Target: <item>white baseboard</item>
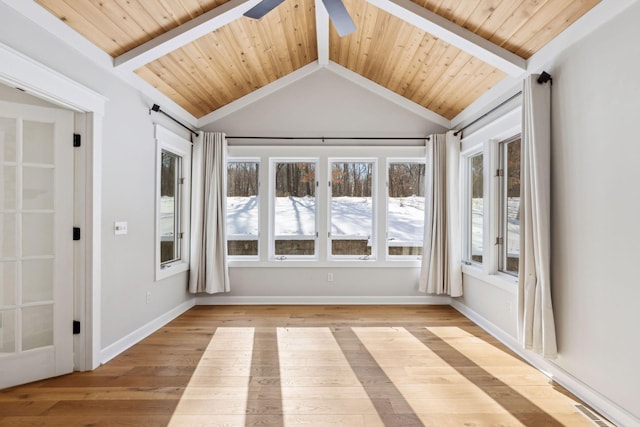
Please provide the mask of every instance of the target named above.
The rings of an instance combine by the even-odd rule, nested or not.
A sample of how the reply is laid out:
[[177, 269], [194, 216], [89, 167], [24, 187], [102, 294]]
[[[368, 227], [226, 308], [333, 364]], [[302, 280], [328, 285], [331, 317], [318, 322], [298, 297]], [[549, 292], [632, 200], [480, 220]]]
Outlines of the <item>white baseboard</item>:
[[103, 364], [107, 362], [153, 333], [171, 321], [191, 308], [195, 305], [195, 299], [191, 299], [183, 303], [171, 310], [156, 318], [131, 333], [112, 344], [101, 350], [100, 355], [100, 363]]
[[595, 410], [608, 420], [619, 426], [640, 426], [640, 419], [621, 407], [551, 361], [521, 347], [517, 339], [510, 335], [482, 316], [457, 300], [451, 299], [450, 305], [505, 345], [537, 369], [568, 390]]
[[446, 305], [450, 304], [451, 298], [447, 296], [431, 296], [427, 295], [423, 296], [227, 296], [221, 294], [217, 295], [198, 296], [196, 300], [196, 305], [305, 305], [378, 305], [382, 304], [387, 305]]

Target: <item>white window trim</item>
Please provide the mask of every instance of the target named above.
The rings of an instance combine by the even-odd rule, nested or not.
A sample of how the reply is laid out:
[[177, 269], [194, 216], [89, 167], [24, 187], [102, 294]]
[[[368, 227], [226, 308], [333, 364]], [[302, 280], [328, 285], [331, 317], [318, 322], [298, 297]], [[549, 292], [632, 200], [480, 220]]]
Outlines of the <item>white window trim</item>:
[[[262, 212], [262, 204], [263, 200], [262, 195], [262, 182], [261, 178], [262, 172], [262, 165], [260, 157], [245, 157], [227, 156], [227, 164], [224, 168], [228, 168], [228, 163], [236, 162], [235, 163], [258, 163], [258, 184], [257, 182], [258, 192], [257, 196], [258, 204], [258, 232], [257, 239], [258, 251], [257, 255], [229, 255], [228, 258], [229, 262], [234, 261], [259, 261], [261, 258], [261, 249], [262, 231], [260, 217], [260, 212]], [[254, 240], [246, 237], [249, 235], [233, 235], [227, 234], [227, 241], [230, 237], [234, 237], [234, 240]], [[226, 196], [227, 188], [225, 188], [225, 204], [226, 202]], [[227, 173], [227, 169], [225, 169], [225, 173]]]
[[[387, 157], [384, 180], [385, 184], [385, 201], [384, 205], [385, 213], [385, 222], [384, 247], [385, 259], [390, 262], [411, 261], [416, 260], [421, 262], [422, 256], [420, 255], [389, 255], [389, 243], [388, 239], [389, 233], [389, 214], [389, 169], [391, 164], [400, 163], [406, 163], [425, 164], [425, 197], [426, 195], [426, 180], [430, 178], [426, 176], [426, 170], [427, 164], [426, 157]], [[424, 247], [424, 234], [422, 237], [422, 243]], [[425, 202], [425, 209], [426, 207], [426, 200]]]
[[[377, 246], [378, 214], [377, 216], [378, 194], [377, 176], [378, 170], [378, 159], [371, 157], [331, 157], [327, 159], [327, 206], [326, 210], [327, 226], [327, 261], [375, 261], [378, 259], [377, 254]], [[332, 255], [331, 250], [331, 244], [334, 238], [330, 236], [332, 221], [331, 211], [332, 189], [331, 181], [332, 177], [332, 171], [331, 167], [332, 163], [373, 163], [372, 186], [372, 227], [370, 239], [371, 247], [371, 255]], [[334, 240], [343, 240], [337, 238]]]
[[[270, 157], [269, 160], [269, 223], [268, 241], [269, 251], [268, 256], [270, 261], [276, 261], [280, 262], [287, 261], [306, 261], [319, 259], [319, 213], [320, 209], [319, 184], [319, 180], [320, 162], [318, 157], [313, 157], [294, 156], [290, 157]], [[289, 240], [311, 240], [312, 237], [314, 241], [314, 255], [275, 255], [275, 242], [277, 237], [275, 234], [275, 206], [276, 202], [275, 179], [275, 163], [313, 163], [315, 166], [315, 184], [316, 188], [315, 195], [316, 200], [315, 211], [315, 235], [311, 236], [287, 236]]]
[[[462, 250], [463, 272], [486, 282], [504, 289], [511, 287], [518, 283], [518, 277], [499, 271], [500, 246], [494, 244], [500, 235], [501, 178], [497, 176], [496, 171], [500, 168], [499, 147], [500, 143], [521, 134], [521, 107], [517, 107], [493, 122], [464, 137], [461, 143], [461, 152], [460, 156], [461, 200], [463, 229], [461, 246]], [[468, 198], [469, 190], [468, 167], [470, 158], [479, 153], [483, 153], [484, 178], [483, 182], [484, 202], [483, 217], [483, 263], [472, 262], [467, 259], [467, 248], [469, 244], [469, 221]]]
[[[188, 270], [189, 266], [190, 231], [190, 205], [191, 183], [191, 160], [192, 146], [191, 142], [156, 124], [155, 128], [156, 150], [156, 183], [155, 242], [155, 279], [158, 281]], [[161, 254], [160, 247], [160, 183], [162, 151], [165, 150], [182, 157], [181, 174], [183, 179], [182, 190], [180, 194], [180, 228], [183, 235], [180, 245], [180, 259], [167, 264], [162, 265], [160, 261]]]

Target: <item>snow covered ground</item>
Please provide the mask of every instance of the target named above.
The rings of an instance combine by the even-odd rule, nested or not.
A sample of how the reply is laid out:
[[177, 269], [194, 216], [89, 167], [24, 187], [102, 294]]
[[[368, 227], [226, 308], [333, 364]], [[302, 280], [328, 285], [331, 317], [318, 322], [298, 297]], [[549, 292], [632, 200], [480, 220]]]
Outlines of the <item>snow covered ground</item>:
[[[420, 197], [389, 198], [389, 211], [388, 216], [389, 230], [389, 237], [394, 245], [400, 245], [417, 241], [421, 243], [424, 230], [424, 198]], [[372, 198], [356, 197], [340, 197], [332, 199], [331, 214], [332, 225], [331, 230], [332, 236], [370, 236], [372, 232]], [[311, 197], [277, 197], [275, 208], [275, 235], [288, 235], [293, 236], [314, 235], [316, 230], [315, 223], [316, 199]], [[227, 197], [227, 234], [232, 235], [258, 235], [258, 206], [256, 196], [250, 197]]]

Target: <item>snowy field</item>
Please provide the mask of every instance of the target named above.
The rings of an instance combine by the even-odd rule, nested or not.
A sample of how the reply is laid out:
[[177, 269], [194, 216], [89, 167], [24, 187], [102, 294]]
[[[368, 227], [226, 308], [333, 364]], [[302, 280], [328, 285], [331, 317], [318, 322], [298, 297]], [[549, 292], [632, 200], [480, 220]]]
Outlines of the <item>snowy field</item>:
[[[517, 257], [519, 253], [520, 235], [520, 221], [518, 213], [520, 202], [520, 198], [508, 198], [507, 203], [507, 215], [508, 219], [507, 230], [507, 252], [509, 257]], [[472, 245], [471, 247], [472, 255], [482, 255], [483, 243], [483, 199], [472, 199], [472, 203], [471, 207], [472, 213]]]
[[[421, 242], [424, 231], [423, 225], [424, 219], [424, 198], [420, 197], [389, 198], [389, 238], [395, 246], [415, 242]], [[332, 199], [331, 213], [332, 221], [331, 234], [335, 237], [358, 236], [363, 237], [370, 236], [372, 232], [372, 203], [371, 198], [356, 197], [341, 197]], [[276, 235], [302, 236], [315, 234], [315, 210], [316, 199], [311, 197], [276, 197], [275, 228]], [[258, 208], [256, 196], [250, 197], [227, 197], [227, 235], [258, 235]]]

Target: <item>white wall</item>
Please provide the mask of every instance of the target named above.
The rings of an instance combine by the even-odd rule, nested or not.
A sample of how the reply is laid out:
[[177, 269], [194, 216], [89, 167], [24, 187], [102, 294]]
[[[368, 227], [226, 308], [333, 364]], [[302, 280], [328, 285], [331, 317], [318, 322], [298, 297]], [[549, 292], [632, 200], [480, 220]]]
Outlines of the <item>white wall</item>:
[[207, 126], [203, 130], [226, 132], [228, 135], [257, 136], [400, 136], [411, 137], [446, 131], [443, 127], [432, 123], [349, 81], [327, 69], [319, 70], [260, 100]]
[[[151, 117], [147, 110], [154, 101], [143, 98], [139, 93], [87, 60], [78, 53], [4, 4], [0, 2], [0, 42], [11, 47], [109, 98], [104, 116], [102, 194], [102, 228], [101, 349], [106, 347], [191, 299], [186, 290], [186, 273], [158, 283], [154, 282], [154, 209], [155, 143], [153, 135], [153, 121], [162, 118], [155, 114]], [[117, 238], [113, 234], [113, 223], [116, 219], [129, 222], [129, 235]], [[146, 291], [152, 292], [151, 303], [146, 305]], [[183, 133], [170, 123], [166, 123], [167, 127]]]
[[[210, 125], [205, 129], [225, 132], [229, 135], [282, 136], [403, 136], [407, 137], [424, 136], [446, 130], [372, 93], [326, 69], [322, 69]], [[326, 267], [275, 267], [271, 266], [233, 267], [229, 270], [233, 289], [230, 293], [213, 296], [202, 296], [197, 299], [199, 304], [235, 302], [346, 302], [350, 303], [383, 302], [412, 302], [417, 303], [429, 301], [448, 302], [440, 299], [430, 299], [417, 291], [419, 268], [354, 267], [350, 268], [336, 264]], [[327, 282], [327, 272], [334, 272], [335, 282]]]
[[[640, 282], [638, 278], [640, 192], [637, 187], [640, 182], [640, 145], [634, 131], [638, 118], [640, 51], [640, 26], [640, 3], [636, 3], [627, 10], [557, 57], [546, 69], [552, 76], [552, 283], [559, 352], [556, 364], [570, 375], [625, 412], [640, 423], [640, 369], [638, 365], [640, 346], [637, 329], [640, 324]], [[505, 313], [507, 305], [515, 302], [515, 295], [498, 291], [493, 286], [466, 275], [464, 285], [465, 295], [460, 302], [511, 336], [516, 337], [515, 319]]]

